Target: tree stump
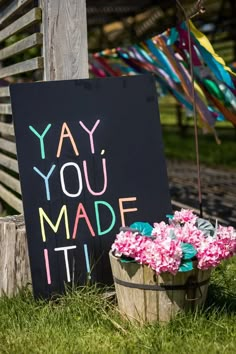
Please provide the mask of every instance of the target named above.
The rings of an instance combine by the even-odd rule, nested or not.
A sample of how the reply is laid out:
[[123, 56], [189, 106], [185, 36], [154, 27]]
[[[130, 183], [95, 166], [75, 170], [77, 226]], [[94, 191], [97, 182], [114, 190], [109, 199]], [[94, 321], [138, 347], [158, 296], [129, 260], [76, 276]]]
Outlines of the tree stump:
[[31, 284], [31, 279], [29, 259], [27, 242], [24, 219], [23, 215], [19, 215], [15, 216], [0, 217], [0, 297], [4, 294], [8, 296], [13, 296], [17, 294], [19, 290], [28, 285]]

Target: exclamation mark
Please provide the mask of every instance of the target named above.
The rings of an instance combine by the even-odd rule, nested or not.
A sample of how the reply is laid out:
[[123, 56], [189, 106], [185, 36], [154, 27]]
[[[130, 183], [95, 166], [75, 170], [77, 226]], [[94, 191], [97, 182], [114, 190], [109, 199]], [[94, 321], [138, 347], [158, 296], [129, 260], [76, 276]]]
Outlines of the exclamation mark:
[[91, 275], [89, 274], [91, 274], [91, 270], [89, 260], [89, 258], [87, 244], [84, 244], [84, 250], [86, 265], [86, 267], [88, 275], [88, 279], [91, 279]]

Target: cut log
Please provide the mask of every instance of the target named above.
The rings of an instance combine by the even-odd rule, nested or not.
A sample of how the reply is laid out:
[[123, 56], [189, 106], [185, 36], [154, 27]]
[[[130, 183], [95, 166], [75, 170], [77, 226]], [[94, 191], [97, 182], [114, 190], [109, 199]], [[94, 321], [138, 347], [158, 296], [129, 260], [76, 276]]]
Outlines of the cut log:
[[26, 234], [23, 216], [19, 215], [17, 216], [12, 216], [0, 218], [0, 245], [1, 243], [0, 252], [0, 297], [4, 294], [8, 296], [13, 296], [17, 294], [19, 290], [27, 286], [31, 286], [31, 279]]

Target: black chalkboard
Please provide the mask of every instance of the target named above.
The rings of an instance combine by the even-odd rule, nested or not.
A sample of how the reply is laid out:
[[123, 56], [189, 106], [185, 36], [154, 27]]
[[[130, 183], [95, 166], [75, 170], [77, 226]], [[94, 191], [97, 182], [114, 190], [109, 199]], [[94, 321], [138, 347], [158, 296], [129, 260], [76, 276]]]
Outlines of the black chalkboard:
[[161, 221], [171, 210], [169, 191], [162, 142], [158, 108], [154, 79], [150, 74], [131, 77], [93, 79], [15, 84], [10, 88], [22, 193], [34, 293], [36, 297], [49, 297], [54, 294], [63, 293], [65, 284], [83, 284], [87, 281], [112, 284], [112, 276], [108, 256], [109, 249], [121, 225], [128, 225], [136, 221]]

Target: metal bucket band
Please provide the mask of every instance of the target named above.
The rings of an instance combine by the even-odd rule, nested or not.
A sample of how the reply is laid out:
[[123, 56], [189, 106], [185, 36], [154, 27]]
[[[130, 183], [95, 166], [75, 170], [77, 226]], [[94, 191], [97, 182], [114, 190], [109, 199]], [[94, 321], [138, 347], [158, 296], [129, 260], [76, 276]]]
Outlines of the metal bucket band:
[[165, 284], [162, 283], [158, 285], [148, 284], [144, 284], [132, 283], [125, 281], [119, 279], [115, 277], [113, 277], [115, 283], [121, 285], [125, 287], [134, 288], [144, 290], [153, 290], [160, 291], [177, 290], [196, 289], [210, 282], [210, 277], [205, 280], [200, 282], [188, 282], [188, 281], [184, 284], [180, 285], [180, 284], [173, 285], [169, 285]]

